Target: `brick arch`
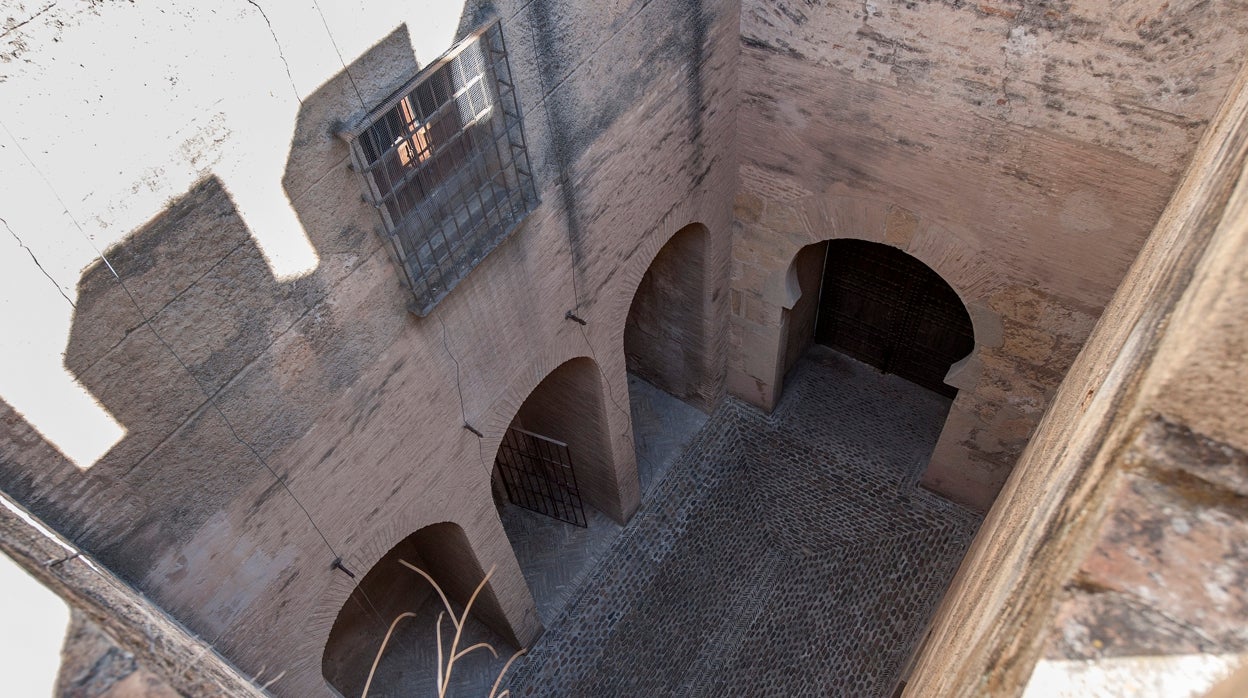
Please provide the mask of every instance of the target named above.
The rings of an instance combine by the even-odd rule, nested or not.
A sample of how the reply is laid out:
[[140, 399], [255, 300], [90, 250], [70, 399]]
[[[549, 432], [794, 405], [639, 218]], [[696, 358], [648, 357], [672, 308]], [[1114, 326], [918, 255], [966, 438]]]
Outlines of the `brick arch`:
[[[365, 643], [360, 643], [361, 635], [371, 641], [380, 641], [380, 628], [369, 613], [376, 611], [385, 623], [418, 605], [437, 601], [435, 591], [414, 572], [402, 568], [398, 563], [400, 559], [416, 564], [430, 574], [453, 602], [464, 605], [486, 573], [476, 550], [463, 527], [452, 521], [440, 521], [426, 525], [407, 534], [366, 571], [357, 571], [358, 585], [368, 595], [354, 600], [348, 597], [338, 611], [321, 654], [321, 676], [330, 687], [346, 695], [353, 695], [360, 690], [373, 656]], [[519, 644], [516, 635], [504, 612], [491, 583], [486, 585], [473, 607], [473, 617], [485, 624], [514, 646]]]
[[[471, 500], [480, 503], [480, 512], [440, 510], [429, 507], [402, 507], [362, 536], [359, 544], [341, 551], [344, 565], [356, 575], [355, 580], [339, 570], [329, 571], [328, 581], [322, 588], [313, 613], [304, 621], [297, 663], [289, 667], [289, 679], [305, 687], [309, 681], [329, 687], [322, 673], [322, 660], [334, 623], [359, 581], [383, 559], [386, 554], [415, 532], [440, 524], [451, 524], [463, 531], [474, 557], [486, 568], [492, 563], [498, 567], [488, 586], [495, 596], [502, 621], [492, 624], [509, 640], [525, 644], [534, 641], [541, 630], [533, 600], [504, 533], [496, 518], [491, 521], [482, 516], [487, 512], [492, 513], [494, 507], [486, 480], [482, 478], [481, 492]], [[413, 583], [424, 583], [414, 576]]]
[[678, 234], [690, 231], [697, 230], [709, 236], [711, 231], [707, 225], [697, 220], [689, 220], [680, 226], [668, 225], [663, 228], [661, 233], [648, 237], [643, 245], [638, 247], [621, 273], [620, 292], [613, 296], [611, 316], [616, 318], [627, 315], [637, 292], [646, 274], [651, 268], [658, 256]]
[[970, 354], [951, 368], [944, 381], [959, 389], [923, 478], [924, 484], [966, 503], [983, 500], [982, 474], [967, 465], [973, 462], [975, 439], [990, 440], [1006, 428], [984, 421], [982, 407], [1000, 401], [987, 381], [981, 381], [991, 356], [1003, 342], [1002, 318], [990, 305], [990, 299], [1010, 285], [975, 239], [962, 231], [943, 225], [902, 204], [882, 199], [828, 194], [810, 194], [784, 202], [769, 201], [746, 222], [758, 259], [738, 261], [743, 267], [733, 284], [733, 322], [736, 328], [729, 383], [732, 393], [769, 412], [780, 399], [786, 361], [793, 359], [788, 346], [790, 311], [801, 295], [793, 276], [795, 259], [803, 248], [830, 240], [851, 238], [886, 244], [913, 256], [940, 275], [955, 291], [970, 314], [976, 343]]
[[951, 286], [971, 313], [978, 349], [981, 336], [989, 347], [999, 344], [999, 318], [987, 308], [987, 300], [994, 292], [1006, 287], [1006, 280], [985, 258], [981, 246], [950, 228], [925, 218], [917, 212], [899, 204], [880, 199], [839, 195], [808, 195], [787, 204], [789, 211], [779, 239], [776, 257], [785, 261], [769, 269], [764, 287], [766, 299], [779, 304], [786, 290], [791, 292], [791, 269], [798, 252], [806, 246], [836, 239], [857, 239], [885, 244], [901, 250], [923, 262]]
[[710, 312], [708, 287], [711, 283], [707, 270], [711, 242], [709, 229], [701, 223], [691, 223], [678, 229], [652, 257], [650, 264], [635, 285], [626, 284], [620, 297], [630, 302], [619, 341], [623, 350], [628, 370], [673, 396], [704, 409], [710, 409], [714, 394], [708, 387], [707, 336], [713, 331], [708, 322]]
[[622, 342], [625, 323], [635, 294], [645, 275], [660, 252], [677, 233], [692, 226], [702, 226], [710, 233], [710, 228], [690, 212], [682, 210], [674, 210], [668, 212], [629, 254], [619, 266], [615, 282], [603, 302], [603, 318], [613, 345]]
[[602, 369], [592, 357], [581, 355], [569, 358], [548, 371], [517, 401], [518, 392], [500, 401], [509, 408], [490, 417], [487, 436], [482, 443], [482, 449], [491, 461], [507, 428], [515, 421], [523, 422], [523, 428], [567, 443], [572, 455], [579, 488], [585, 503], [619, 521], [625, 520], [625, 480], [637, 477], [634, 469], [616, 459], [611, 436], [607, 390]]

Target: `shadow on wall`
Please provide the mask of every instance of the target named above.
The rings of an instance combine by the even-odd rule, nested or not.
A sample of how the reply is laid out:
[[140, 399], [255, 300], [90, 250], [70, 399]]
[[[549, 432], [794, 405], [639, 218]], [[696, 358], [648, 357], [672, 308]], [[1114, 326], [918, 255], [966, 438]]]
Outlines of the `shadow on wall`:
[[[225, 507], [257, 477], [271, 478], [205, 399], [210, 393], [242, 439], [267, 458], [304, 433], [321, 405], [354, 381], [370, 357], [350, 309], [324, 303], [331, 287], [345, 279], [377, 244], [358, 226], [346, 226], [332, 236], [312, 235], [323, 262], [313, 275], [290, 282], [277, 282], [219, 179], [204, 179], [168, 209], [107, 253], [125, 288], [101, 262], [87, 269], [79, 283], [77, 307], [65, 357], [66, 366], [127, 430], [127, 435], [85, 473], [45, 443], [25, 445], [4, 455], [3, 488], [130, 581], [138, 584], [146, 567], [164, 551], [186, 542], [209, 516]], [[403, 318], [401, 300], [395, 299], [396, 318]]]
[[677, 231], [659, 251], [640, 282], [631, 303], [624, 333], [624, 349], [628, 370], [670, 394], [705, 411], [713, 406], [703, 393], [707, 378], [704, 364], [706, 323], [706, 259], [709, 231], [702, 224], [691, 224]]
[[[347, 167], [348, 146], [332, 134], [342, 121], [363, 115], [362, 99], [379, 101], [418, 70], [405, 24], [400, 26], [302, 102], [282, 183], [320, 262], [311, 275], [284, 282], [275, 278], [229, 193], [215, 175], [203, 179], [154, 218], [105, 253], [124, 286], [99, 261], [82, 273], [64, 364], [128, 433], [91, 468], [82, 471], [36, 432], [10, 405], [0, 400], [0, 487], [137, 587], [155, 560], [186, 543], [210, 516], [232, 504], [251, 484], [273, 478], [232, 432], [267, 459], [301, 436], [313, 423], [321, 406], [337, 398], [412, 319], [405, 311], [406, 295], [377, 235], [378, 214], [361, 201], [359, 180]], [[466, 10], [459, 35], [475, 25]], [[229, 424], [205, 399], [211, 394]], [[370, 84], [363, 76], [381, 76]]]

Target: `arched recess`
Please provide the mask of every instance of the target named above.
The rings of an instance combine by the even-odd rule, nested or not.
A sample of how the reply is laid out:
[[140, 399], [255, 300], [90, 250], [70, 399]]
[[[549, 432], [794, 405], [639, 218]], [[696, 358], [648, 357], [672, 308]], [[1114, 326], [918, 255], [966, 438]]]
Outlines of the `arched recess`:
[[[444, 522], [423, 527], [396, 544], [364, 575], [339, 612], [333, 624], [322, 657], [322, 673], [327, 683], [344, 696], [360, 696], [377, 652], [391, 622], [402, 613], [413, 612], [417, 616], [400, 621], [375, 674], [369, 693], [380, 695], [399, 689], [424, 688], [435, 685], [437, 653], [433, 642], [436, 619], [443, 606], [435, 591], [421, 576], [402, 565], [400, 559], [421, 568], [435, 579], [459, 613], [485, 575], [463, 529], [457, 524]], [[507, 647], [518, 647], [518, 641], [489, 583], [475, 600], [466, 632], [471, 640], [460, 648], [482, 641], [490, 642], [503, 655], [511, 654]], [[462, 671], [466, 679], [479, 672]], [[448, 624], [443, 625], [444, 638]]]
[[613, 512], [617, 507], [619, 490], [607, 426], [605, 392], [600, 371], [596, 363], [588, 357], [578, 357], [565, 362], [549, 373], [533, 390], [518, 409], [509, 426], [537, 434], [566, 444], [572, 458], [577, 486], [585, 504], [601, 512]]
[[720, 365], [715, 356], [722, 348], [716, 338], [722, 336], [714, 326], [721, 279], [711, 248], [712, 240], [707, 226], [694, 222], [676, 231], [651, 258], [631, 297], [622, 338], [628, 378], [630, 414], [640, 487], [644, 497], [663, 476], [705, 422], [707, 413], [715, 406], [720, 390], [721, 377], [714, 367]]
[[552, 621], [567, 602], [575, 580], [604, 550], [617, 533], [621, 515], [622, 488], [609, 434], [605, 388], [598, 365], [587, 356], [570, 359], [550, 372], [524, 400], [511, 421], [495, 455], [491, 483], [499, 516], [543, 623]]
[[823, 344], [887, 373], [896, 374], [916, 384], [953, 399], [958, 389], [945, 381], [952, 367], [969, 356], [975, 345], [972, 317], [957, 293], [940, 275], [915, 257], [887, 244], [844, 238], [809, 245], [798, 251], [790, 267], [798, 296], [786, 313], [786, 346], [783, 363], [786, 374], [812, 341]]
[[791, 347], [788, 338], [809, 335], [790, 328], [803, 314], [791, 312], [806, 297], [799, 274], [803, 259], [821, 269], [818, 252], [809, 249], [799, 258], [803, 248], [832, 240], [855, 239], [887, 244], [921, 261], [954, 289], [971, 315], [977, 346], [967, 360], [954, 367], [947, 380], [964, 394], [977, 386], [981, 367], [977, 361], [982, 349], [1000, 346], [1002, 338], [1001, 318], [989, 303], [994, 294], [1008, 286], [1007, 280], [973, 239], [923, 218], [914, 212], [882, 200], [812, 194], [785, 206], [740, 234], [740, 243], [754, 249], [756, 261], [740, 262], [742, 269], [734, 276], [732, 321], [740, 338], [733, 341], [734, 356], [730, 359], [729, 386], [733, 394], [769, 412], [780, 399], [783, 379], [789, 357], [801, 354], [801, 347]]
[[791, 357], [799, 355], [810, 335], [796, 329], [803, 314], [792, 311], [804, 298], [796, 262], [801, 248], [831, 240], [851, 238], [886, 244], [915, 257], [940, 275], [957, 293], [972, 318], [976, 346], [966, 358], [952, 367], [944, 381], [959, 390], [922, 479], [922, 485], [973, 508], [986, 511], [1009, 470], [1008, 451], [1022, 437], [1023, 419], [994, 420], [995, 407], [1003, 402], [998, 382], [987, 378], [1004, 367], [1000, 359], [1006, 331], [996, 300], [1016, 287], [1006, 264], [983, 247], [970, 231], [949, 227], [891, 201], [826, 192], [813, 193], [788, 202], [769, 202], [755, 221], [745, 221], [733, 240], [739, 254], [731, 284], [731, 334], [728, 381], [730, 393], [769, 412], [781, 398], [783, 379]]
[[704, 409], [709, 407], [707, 366], [708, 230], [704, 225], [693, 223], [678, 230], [657, 253], [634, 292], [624, 329], [624, 349], [628, 371], [676, 398]]

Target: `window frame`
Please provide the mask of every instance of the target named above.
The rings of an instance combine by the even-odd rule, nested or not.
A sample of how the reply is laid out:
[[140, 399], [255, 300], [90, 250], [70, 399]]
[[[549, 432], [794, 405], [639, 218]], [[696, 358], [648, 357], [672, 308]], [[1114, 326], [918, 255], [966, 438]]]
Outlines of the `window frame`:
[[521, 110], [500, 22], [497, 18], [462, 39], [348, 127], [337, 132], [349, 145], [351, 167], [361, 178], [365, 200], [378, 211], [391, 254], [413, 296], [408, 310], [423, 318], [527, 219], [540, 203], [529, 159]]

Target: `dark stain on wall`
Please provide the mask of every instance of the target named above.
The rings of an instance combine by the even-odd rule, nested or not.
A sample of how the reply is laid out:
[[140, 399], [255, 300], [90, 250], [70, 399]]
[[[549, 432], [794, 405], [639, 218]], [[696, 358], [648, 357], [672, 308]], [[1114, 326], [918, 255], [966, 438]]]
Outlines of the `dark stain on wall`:
[[[686, 45], [686, 67], [688, 71], [687, 83], [689, 96], [689, 141], [692, 146], [689, 162], [689, 171], [694, 174], [698, 172], [703, 160], [703, 119], [707, 106], [704, 99], [704, 87], [703, 72], [705, 68], [706, 52], [706, 43], [709, 30], [709, 19], [704, 11], [702, 0], [686, 0], [685, 22], [688, 30], [684, 32]], [[709, 167], [694, 177], [694, 187], [698, 186], [709, 171]]]
[[[614, 34], [631, 22], [643, 22], [661, 36], [632, 70], [601, 67], [594, 71], [581, 65], [584, 57], [574, 52], [574, 33], [583, 29], [572, 26], [560, 0], [533, 0], [529, 8], [535, 33], [534, 40], [543, 105], [550, 127], [549, 161], [556, 165], [560, 203], [566, 215], [573, 261], [579, 273], [585, 272], [587, 256], [584, 228], [589, 218], [577, 193], [575, 167], [583, 154], [627, 112], [645, 99], [657, 79], [677, 71], [684, 72], [688, 101], [688, 142], [691, 150], [689, 171], [695, 173], [702, 169], [703, 149], [704, 87], [703, 72], [708, 28], [714, 17], [704, 10], [702, 0], [682, 0], [669, 6], [648, 3], [635, 14], [619, 18], [609, 28]], [[668, 7], [665, 17], [650, 16], [651, 9]]]

